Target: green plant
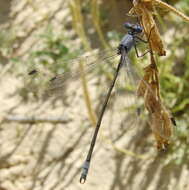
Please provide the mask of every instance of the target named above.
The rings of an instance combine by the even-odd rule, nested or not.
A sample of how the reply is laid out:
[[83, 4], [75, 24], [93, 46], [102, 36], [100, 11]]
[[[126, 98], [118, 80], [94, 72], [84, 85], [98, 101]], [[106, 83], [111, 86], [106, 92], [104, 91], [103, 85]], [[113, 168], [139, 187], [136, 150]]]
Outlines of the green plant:
[[[40, 36], [41, 41], [42, 39], [43, 46], [41, 49], [34, 51], [30, 54], [30, 58], [29, 58], [32, 65], [35, 63], [37, 65], [43, 65], [47, 69], [54, 73], [58, 74], [67, 71], [69, 71], [71, 66], [69, 65], [69, 60], [73, 58], [77, 56], [76, 55], [80, 54], [80, 50], [73, 51], [71, 52], [69, 48], [65, 45], [66, 41], [69, 41], [63, 35], [63, 34], [56, 35], [55, 31], [54, 33], [51, 27], [48, 27], [48, 28], [47, 32], [41, 35]], [[67, 60], [68, 60], [68, 61], [64, 61]]]

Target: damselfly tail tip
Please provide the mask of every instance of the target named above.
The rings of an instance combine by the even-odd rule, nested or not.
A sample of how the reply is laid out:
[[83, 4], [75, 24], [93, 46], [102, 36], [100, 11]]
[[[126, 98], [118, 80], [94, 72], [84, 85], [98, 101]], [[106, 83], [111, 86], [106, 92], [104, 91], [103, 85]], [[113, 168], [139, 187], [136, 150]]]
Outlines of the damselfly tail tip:
[[83, 184], [85, 183], [87, 176], [90, 164], [90, 162], [89, 161], [85, 161], [82, 168], [82, 171], [80, 179], [80, 183]]
[[81, 175], [80, 179], [80, 183], [83, 184], [84, 184], [86, 180], [86, 176], [82, 175]]

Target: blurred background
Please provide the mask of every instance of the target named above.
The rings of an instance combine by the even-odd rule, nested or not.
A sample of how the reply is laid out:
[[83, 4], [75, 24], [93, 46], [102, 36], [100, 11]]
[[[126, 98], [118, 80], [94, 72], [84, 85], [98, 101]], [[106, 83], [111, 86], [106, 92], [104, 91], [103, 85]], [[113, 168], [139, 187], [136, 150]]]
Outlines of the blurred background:
[[[160, 75], [161, 93], [164, 103], [171, 111], [176, 120], [177, 126], [174, 130], [172, 142], [168, 150], [164, 152], [158, 152], [149, 126], [144, 122], [144, 127], [135, 125], [135, 131], [141, 135], [124, 132], [124, 124], [128, 122], [128, 118], [121, 106], [126, 99], [120, 94], [116, 100], [116, 93], [113, 94], [104, 121], [103, 128], [98, 141], [86, 185], [79, 184], [80, 170], [88, 149], [93, 130], [93, 126], [96, 114], [99, 110], [109, 83], [112, 78], [111, 68], [103, 69], [94, 74], [98, 80], [89, 82], [89, 95], [95, 108], [90, 112], [90, 104], [85, 103], [82, 90], [78, 86], [78, 81], [68, 81], [65, 88], [53, 98], [40, 97], [45, 81], [56, 74], [72, 70], [72, 64], [75, 58], [87, 53], [91, 59], [95, 59], [97, 63], [104, 62], [95, 51], [102, 52], [101, 54], [109, 56], [113, 53], [115, 48], [126, 31], [123, 27], [123, 23], [127, 22], [138, 23], [137, 18], [126, 16], [133, 4], [128, 0], [84, 0], [19, 0], [0, 0], [0, 85], [1, 89], [0, 100], [1, 125], [0, 130], [0, 190], [33, 190], [37, 189], [66, 190], [84, 189], [91, 190], [121, 190], [125, 189], [158, 190], [189, 190], [189, 184], [188, 180], [189, 174], [189, 150], [188, 146], [189, 138], [189, 25], [173, 13], [158, 7], [154, 13], [167, 53], [165, 57], [156, 57]], [[189, 16], [189, 0], [170, 0], [165, 1], [185, 14]], [[142, 66], [149, 64], [149, 56], [137, 59], [134, 50], [130, 54], [131, 63]], [[43, 72], [43, 76], [36, 79], [31, 78], [26, 74], [37, 65]], [[146, 50], [146, 45], [139, 45], [140, 52]], [[121, 86], [118, 92], [122, 92]]]

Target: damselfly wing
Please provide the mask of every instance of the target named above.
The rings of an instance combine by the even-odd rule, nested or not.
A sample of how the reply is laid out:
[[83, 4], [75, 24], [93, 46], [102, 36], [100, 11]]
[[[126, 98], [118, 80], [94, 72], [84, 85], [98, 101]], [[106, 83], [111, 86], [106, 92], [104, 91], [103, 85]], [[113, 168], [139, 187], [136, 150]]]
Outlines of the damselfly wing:
[[[65, 69], [64, 66], [55, 72], [54, 73], [49, 70], [47, 65], [43, 66], [42, 64], [33, 66], [33, 65], [28, 68], [28, 75], [26, 79], [25, 77], [25, 85], [27, 89], [35, 94], [41, 95], [45, 98], [54, 97], [52, 96], [58, 97], [62, 95], [61, 93], [64, 92], [65, 88], [64, 87], [67, 81], [73, 81], [78, 80], [81, 76], [82, 71], [79, 65], [80, 63], [84, 64], [84, 74], [88, 73], [88, 74], [97, 70], [99, 71], [97, 72], [103, 72], [103, 68], [102, 64], [98, 64], [98, 62], [103, 62], [103, 61], [107, 62], [118, 56], [117, 55], [116, 51], [117, 50], [114, 49], [110, 50], [106, 50], [102, 51], [99, 53], [95, 51], [91, 53], [87, 53], [79, 58], [68, 60], [63, 61], [61, 65], [65, 65], [64, 62], [66, 62], [69, 66]], [[39, 85], [41, 89], [38, 88]], [[99, 67], [96, 66], [99, 65]]]
[[[116, 49], [108, 51], [104, 51], [99, 54], [95, 52], [84, 57], [72, 60], [68, 60], [70, 67], [70, 71], [65, 72], [61, 74], [54, 75], [50, 73], [50, 77], [47, 71], [41, 71], [37, 68], [33, 68], [29, 73], [28, 77], [31, 78], [30, 84], [35, 83], [44, 83], [39, 92], [43, 100], [65, 97], [65, 96], [71, 96], [69, 93], [71, 92], [73, 97], [82, 96], [83, 92], [82, 79], [83, 75], [86, 78], [89, 90], [89, 95], [95, 111], [97, 116], [104, 97], [106, 93], [115, 71], [116, 66], [118, 63], [119, 57]], [[106, 111], [105, 117], [103, 119], [103, 123], [109, 123], [109, 117], [118, 124], [107, 125], [111, 129], [111, 133], [113, 138], [121, 140], [121, 139], [116, 137], [118, 133], [119, 135], [124, 136], [126, 133], [126, 131], [140, 135], [140, 131], [142, 131], [142, 127], [138, 128], [137, 125], [145, 122], [146, 117], [146, 112], [144, 109], [144, 102], [142, 98], [137, 97], [136, 93], [138, 86], [140, 80], [142, 80], [142, 73], [136, 70], [137, 66], [129, 62], [129, 59], [127, 58], [123, 69], [120, 74]], [[80, 104], [75, 105], [79, 110]], [[83, 64], [84, 70], [81, 69], [81, 64]], [[108, 116], [113, 110], [114, 114]], [[26, 88], [31, 88], [28, 84]], [[127, 136], [131, 137], [134, 135], [129, 135]], [[88, 117], [86, 111], [86, 118]]]

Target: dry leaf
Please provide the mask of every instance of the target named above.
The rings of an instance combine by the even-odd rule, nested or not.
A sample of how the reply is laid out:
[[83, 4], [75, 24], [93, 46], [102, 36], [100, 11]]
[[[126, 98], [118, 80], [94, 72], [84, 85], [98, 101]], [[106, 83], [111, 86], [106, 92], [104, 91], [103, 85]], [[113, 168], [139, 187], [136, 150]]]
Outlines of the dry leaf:
[[150, 125], [156, 139], [157, 144], [157, 148], [160, 149], [166, 149], [166, 148], [169, 144], [170, 143], [169, 140], [171, 136], [171, 118], [168, 111], [166, 110], [164, 106], [162, 106], [161, 112], [157, 111], [151, 114], [151, 121]]
[[170, 142], [171, 132], [171, 124], [172, 126], [171, 117], [172, 117], [165, 107], [162, 103], [159, 90], [159, 84], [158, 71], [155, 60], [153, 56], [153, 53], [151, 49], [150, 53], [151, 57], [150, 58], [151, 64], [144, 68], [144, 76], [142, 80], [140, 81], [139, 86], [137, 92], [138, 96], [142, 96], [144, 99], [144, 103], [145, 107], [148, 111], [150, 116], [150, 126], [155, 137], [158, 149], [163, 150], [161, 149], [166, 149]]
[[145, 106], [148, 111], [150, 114], [156, 112], [160, 112], [161, 110], [161, 102], [158, 97], [159, 97], [157, 93], [157, 84], [155, 82], [151, 82], [148, 86], [148, 87], [146, 91], [145, 98], [144, 96], [145, 102]]

